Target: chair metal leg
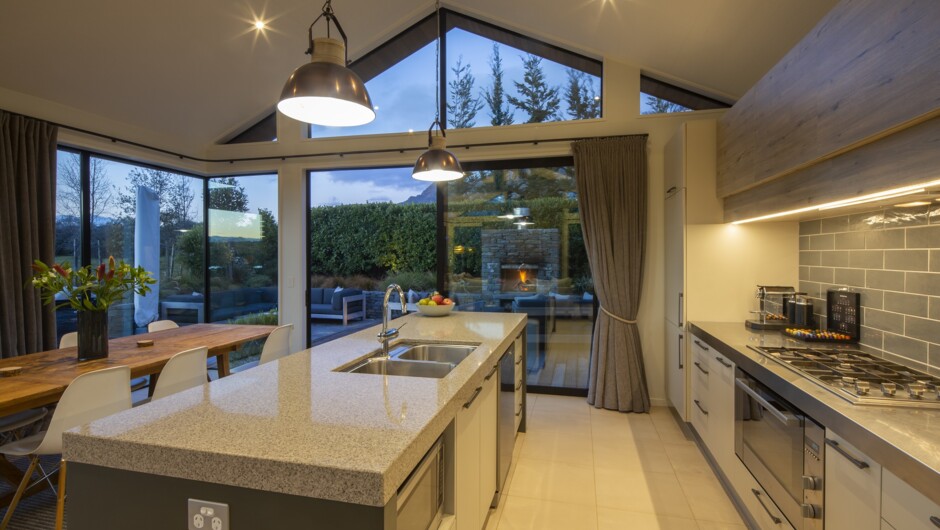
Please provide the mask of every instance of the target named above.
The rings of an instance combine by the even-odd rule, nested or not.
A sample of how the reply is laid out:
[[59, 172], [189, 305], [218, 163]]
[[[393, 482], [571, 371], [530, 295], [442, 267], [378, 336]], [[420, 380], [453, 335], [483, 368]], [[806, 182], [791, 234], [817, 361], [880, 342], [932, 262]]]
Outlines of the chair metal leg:
[[27, 470], [22, 480], [19, 485], [15, 494], [0, 525], [0, 530], [6, 530], [13, 513], [17, 505], [30, 482], [33, 473], [39, 461], [39, 456], [37, 455], [32, 456]]
[[62, 458], [60, 467], [59, 484], [57, 499], [55, 530], [62, 530], [64, 522], [64, 508], [66, 492], [66, 461]]

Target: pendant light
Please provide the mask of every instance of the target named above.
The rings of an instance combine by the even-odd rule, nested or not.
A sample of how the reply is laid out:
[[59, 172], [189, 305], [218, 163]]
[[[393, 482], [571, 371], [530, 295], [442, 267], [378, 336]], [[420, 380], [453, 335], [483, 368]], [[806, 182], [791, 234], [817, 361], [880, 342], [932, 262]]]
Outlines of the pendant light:
[[[277, 107], [280, 112], [293, 119], [322, 126], [354, 126], [367, 124], [375, 119], [375, 112], [365, 85], [359, 76], [348, 67], [347, 37], [333, 11], [330, 0], [326, 0], [321, 13], [308, 28], [308, 39], [309, 47], [305, 53], [311, 56], [311, 62], [298, 67], [291, 75], [284, 86]], [[313, 27], [321, 19], [325, 19], [327, 26], [327, 37], [313, 38]], [[342, 40], [330, 38], [330, 24], [334, 24]]]
[[[441, 40], [440, 29], [440, 4], [438, 1], [436, 5], [437, 13], [437, 24], [438, 32], [436, 54], [436, 62], [437, 70], [435, 100], [436, 104], [435, 119], [428, 130], [428, 149], [416, 160], [413, 171], [413, 179], [436, 182], [457, 180], [463, 177], [463, 171], [459, 161], [454, 154], [446, 150], [446, 132], [440, 121], [440, 94], [441, 90], [440, 83], [440, 44]], [[432, 135], [435, 125], [439, 128], [439, 135]]]

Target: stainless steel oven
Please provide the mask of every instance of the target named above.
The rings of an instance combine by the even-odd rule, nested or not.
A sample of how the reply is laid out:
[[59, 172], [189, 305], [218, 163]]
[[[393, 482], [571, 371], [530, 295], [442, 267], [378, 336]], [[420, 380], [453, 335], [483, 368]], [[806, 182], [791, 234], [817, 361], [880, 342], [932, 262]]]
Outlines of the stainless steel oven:
[[[735, 453], [796, 530], [819, 530], [823, 528], [824, 428], [741, 369], [737, 367], [735, 385]], [[768, 501], [758, 498], [762, 504]], [[760, 492], [753, 492], [759, 497]]]
[[426, 530], [438, 528], [442, 518], [444, 495], [444, 451], [443, 438], [439, 438], [398, 491], [397, 514], [397, 530]]

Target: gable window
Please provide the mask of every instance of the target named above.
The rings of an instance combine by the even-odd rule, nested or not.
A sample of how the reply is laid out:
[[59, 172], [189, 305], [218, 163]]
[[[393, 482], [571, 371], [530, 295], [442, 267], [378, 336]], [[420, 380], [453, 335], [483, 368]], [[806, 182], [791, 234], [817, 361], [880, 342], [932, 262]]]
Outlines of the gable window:
[[730, 104], [665, 82], [642, 74], [640, 86], [641, 90], [640, 97], [641, 114], [660, 114], [722, 108], [729, 108]]
[[[425, 131], [436, 115], [434, 100], [439, 100], [441, 117], [447, 129], [600, 118], [601, 114], [602, 62], [445, 9], [441, 9], [441, 55], [437, 54], [438, 16], [432, 14], [349, 65], [364, 81], [375, 106], [376, 118], [372, 123], [358, 127], [331, 127], [309, 126], [310, 138], [316, 138]], [[435, 99], [437, 71], [441, 71], [440, 92]]]

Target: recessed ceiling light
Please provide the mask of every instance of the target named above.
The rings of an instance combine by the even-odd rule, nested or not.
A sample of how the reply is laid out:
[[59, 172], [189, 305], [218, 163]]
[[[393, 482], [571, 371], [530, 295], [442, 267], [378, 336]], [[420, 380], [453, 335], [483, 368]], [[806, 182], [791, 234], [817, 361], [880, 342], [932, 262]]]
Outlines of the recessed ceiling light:
[[893, 205], [896, 207], [903, 207], [901, 208], [909, 207], [926, 206], [932, 203], [925, 201], [913, 201], [911, 202], [903, 203]]
[[263, 30], [266, 28], [266, 24], [264, 21], [260, 20], [256, 20], [254, 23], [254, 27], [258, 30]]

